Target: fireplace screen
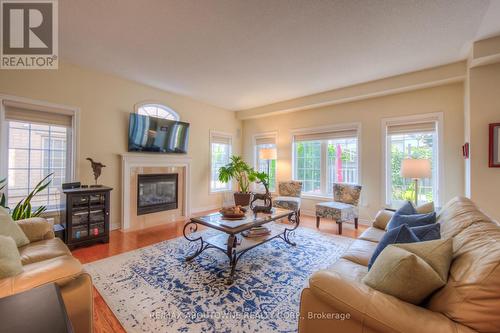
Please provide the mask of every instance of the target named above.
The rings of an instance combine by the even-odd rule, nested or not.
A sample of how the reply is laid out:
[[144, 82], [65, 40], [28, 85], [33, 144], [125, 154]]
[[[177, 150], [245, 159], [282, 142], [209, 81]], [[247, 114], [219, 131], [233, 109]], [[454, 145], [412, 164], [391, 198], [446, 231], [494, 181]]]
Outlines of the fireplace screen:
[[138, 175], [137, 215], [140, 215], [167, 210], [178, 209], [178, 174], [145, 174], [143, 175]]

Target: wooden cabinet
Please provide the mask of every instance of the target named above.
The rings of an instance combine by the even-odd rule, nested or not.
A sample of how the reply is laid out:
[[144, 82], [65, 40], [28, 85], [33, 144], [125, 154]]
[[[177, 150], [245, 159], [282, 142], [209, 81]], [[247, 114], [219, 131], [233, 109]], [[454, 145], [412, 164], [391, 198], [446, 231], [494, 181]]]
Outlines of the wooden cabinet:
[[111, 188], [103, 186], [102, 187], [80, 188], [65, 190], [63, 191], [66, 196], [66, 208], [63, 217], [63, 224], [66, 228], [65, 237], [65, 241], [70, 249], [83, 245], [89, 245], [98, 242], [109, 242], [110, 197]]

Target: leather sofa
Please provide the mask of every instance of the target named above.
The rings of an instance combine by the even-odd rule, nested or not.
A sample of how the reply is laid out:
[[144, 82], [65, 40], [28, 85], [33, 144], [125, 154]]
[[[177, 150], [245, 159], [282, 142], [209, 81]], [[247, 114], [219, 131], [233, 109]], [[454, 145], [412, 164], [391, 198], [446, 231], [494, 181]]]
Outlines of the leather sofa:
[[453, 238], [453, 258], [447, 285], [437, 291], [419, 306], [411, 304], [373, 289], [363, 283], [362, 279], [367, 273], [367, 265], [372, 253], [385, 232], [385, 227], [393, 213], [389, 211], [380, 211], [372, 226], [362, 233], [340, 260], [327, 269], [316, 272], [310, 277], [309, 286], [303, 290], [301, 297], [299, 325], [299, 333], [340, 332], [344, 333], [393, 332], [407, 332], [412, 333], [431, 332], [435, 333], [446, 332], [464, 333], [475, 332], [500, 332], [500, 226], [485, 215], [469, 199], [457, 197], [446, 204], [438, 214], [438, 221], [441, 225], [441, 235], [444, 239]]
[[[16, 221], [28, 238], [30, 243], [18, 249], [20, 253], [24, 272], [16, 276], [0, 279], [0, 298], [28, 290], [47, 283], [56, 283], [60, 288], [69, 318], [76, 333], [92, 333], [93, 298], [91, 277], [83, 271], [83, 268], [79, 261], [72, 256], [68, 248], [59, 238], [55, 238], [52, 226], [48, 221], [42, 218], [32, 218], [24, 220]], [[38, 305], [43, 306], [43, 302]]]

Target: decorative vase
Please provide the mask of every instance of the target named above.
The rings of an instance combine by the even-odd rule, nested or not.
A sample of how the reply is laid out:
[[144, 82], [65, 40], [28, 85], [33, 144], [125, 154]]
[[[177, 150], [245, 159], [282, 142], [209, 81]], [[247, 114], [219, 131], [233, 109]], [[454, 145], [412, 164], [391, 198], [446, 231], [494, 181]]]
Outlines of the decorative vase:
[[251, 193], [234, 192], [234, 201], [236, 206], [248, 206], [250, 203], [251, 197]]

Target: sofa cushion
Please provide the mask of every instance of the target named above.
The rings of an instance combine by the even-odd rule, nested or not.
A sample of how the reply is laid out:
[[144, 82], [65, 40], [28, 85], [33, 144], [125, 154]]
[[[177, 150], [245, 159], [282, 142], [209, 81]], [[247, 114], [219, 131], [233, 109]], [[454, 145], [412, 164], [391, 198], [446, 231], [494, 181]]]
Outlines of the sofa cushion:
[[426, 225], [431, 224], [436, 222], [436, 212], [425, 214], [401, 215], [400, 213], [396, 212], [391, 219], [388, 224], [386, 228], [388, 230], [398, 227], [404, 224], [408, 225], [410, 227], [414, 227]]
[[334, 264], [327, 268], [327, 270], [335, 272], [341, 276], [345, 280], [361, 282], [364, 276], [368, 273], [367, 269], [365, 265], [361, 265], [345, 258], [341, 258], [334, 263]]
[[54, 236], [53, 225], [44, 218], [38, 217], [35, 217], [16, 221], [17, 224], [28, 238], [30, 242], [34, 242], [39, 241], [45, 239], [53, 238]]
[[413, 304], [419, 304], [434, 291], [446, 284], [449, 269], [452, 257], [452, 242], [449, 238], [448, 240], [438, 240], [408, 244], [398, 244], [390, 245], [384, 249], [371, 269], [363, 279], [364, 283], [375, 289], [393, 296]]
[[6, 209], [0, 206], [0, 235], [6, 236], [8, 237], [12, 237], [16, 243], [16, 246], [19, 247], [28, 244], [29, 240], [18, 225], [14, 222]]
[[376, 248], [378, 243], [373, 242], [364, 240], [357, 239], [349, 248], [343, 255], [342, 258], [346, 259], [366, 267], [370, 259]]
[[51, 238], [53, 239], [44, 240], [36, 242], [31, 243], [25, 246], [19, 248], [22, 264], [25, 265], [38, 262], [57, 257], [67, 255], [71, 255], [70, 251], [64, 243], [58, 238]]
[[411, 230], [420, 241], [427, 241], [440, 239], [440, 224], [436, 223], [434, 223], [429, 225], [423, 226], [414, 227], [410, 228]]
[[10, 237], [0, 236], [0, 279], [16, 275], [22, 272], [23, 268], [22, 267], [20, 256], [15, 241]]
[[419, 242], [419, 240], [407, 225], [402, 225], [398, 227], [388, 231], [382, 238], [378, 244], [369, 261], [368, 266], [368, 270], [372, 267], [375, 262], [377, 258], [381, 253], [388, 245], [400, 243], [410, 243]]
[[416, 207], [416, 213], [418, 214], [422, 214], [431, 213], [435, 211], [435, 207], [434, 202], [427, 202], [429, 203], [425, 203]]
[[365, 240], [378, 243], [386, 233], [385, 231], [375, 227], [370, 227], [364, 231], [358, 238], [359, 239]]
[[[460, 226], [455, 227], [451, 226], [452, 220], [446, 220], [445, 225], [441, 225], [447, 232], [448, 236], [454, 233], [464, 225], [470, 225], [453, 237], [453, 251], [454, 259], [450, 268], [448, 283], [431, 298], [428, 304], [430, 310], [442, 313], [452, 320], [467, 326], [479, 332], [500, 332], [500, 318], [499, 314], [500, 300], [500, 227], [493, 221], [473, 221], [482, 217], [480, 212], [472, 210], [468, 200], [455, 201], [451, 206], [454, 213], [444, 211], [445, 216], [457, 216], [457, 222]], [[474, 223], [467, 221], [467, 214]], [[460, 213], [468, 210], [469, 214]]]
[[490, 222], [491, 220], [477, 208], [475, 204], [470, 199], [463, 197], [456, 197], [446, 203], [437, 216], [437, 222], [441, 224], [441, 238], [449, 238], [453, 237], [469, 226], [477, 222], [485, 221]]

